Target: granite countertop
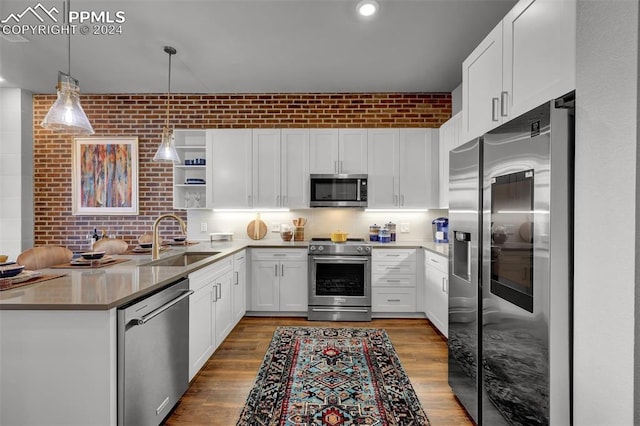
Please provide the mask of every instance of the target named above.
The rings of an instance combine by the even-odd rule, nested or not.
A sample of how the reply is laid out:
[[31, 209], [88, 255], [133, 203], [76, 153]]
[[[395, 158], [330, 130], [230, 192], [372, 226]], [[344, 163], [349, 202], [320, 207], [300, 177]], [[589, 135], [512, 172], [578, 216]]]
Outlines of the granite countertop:
[[[183, 252], [218, 253], [208, 258], [186, 266], [156, 266], [144, 265], [150, 262], [150, 254], [118, 255], [113, 257], [128, 259], [128, 261], [94, 269], [42, 269], [43, 274], [56, 274], [65, 273], [62, 277], [9, 290], [0, 291], [0, 310], [107, 310], [121, 306], [170, 284], [189, 274], [246, 248], [297, 248], [306, 249], [310, 242], [285, 242], [275, 239], [265, 240], [244, 240], [217, 242], [201, 241], [195, 245], [184, 247], [175, 246], [161, 254], [161, 259], [179, 254]], [[444, 255], [448, 255], [448, 245], [422, 241], [400, 241], [391, 243], [381, 243], [371, 242], [374, 248], [423, 248]]]

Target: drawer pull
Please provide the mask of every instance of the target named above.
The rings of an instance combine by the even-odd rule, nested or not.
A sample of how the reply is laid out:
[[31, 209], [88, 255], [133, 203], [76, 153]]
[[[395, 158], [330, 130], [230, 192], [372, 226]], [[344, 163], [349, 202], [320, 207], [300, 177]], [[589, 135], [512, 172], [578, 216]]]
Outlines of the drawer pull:
[[400, 299], [387, 299], [388, 302], [400, 302]]
[[402, 280], [388, 279], [387, 278], [387, 282], [390, 283], [400, 283], [401, 281]]
[[285, 253], [274, 253], [273, 256], [276, 257], [284, 257], [288, 255]]
[[390, 270], [399, 270], [403, 268], [399, 267], [388, 267], [385, 269]]

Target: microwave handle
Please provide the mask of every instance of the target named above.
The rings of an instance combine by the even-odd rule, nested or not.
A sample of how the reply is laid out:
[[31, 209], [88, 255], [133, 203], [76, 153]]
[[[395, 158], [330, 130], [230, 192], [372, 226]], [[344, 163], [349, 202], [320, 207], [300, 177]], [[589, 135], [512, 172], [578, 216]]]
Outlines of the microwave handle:
[[356, 198], [359, 202], [361, 199], [361, 185], [362, 181], [363, 180], [359, 179], [357, 181], [357, 193]]

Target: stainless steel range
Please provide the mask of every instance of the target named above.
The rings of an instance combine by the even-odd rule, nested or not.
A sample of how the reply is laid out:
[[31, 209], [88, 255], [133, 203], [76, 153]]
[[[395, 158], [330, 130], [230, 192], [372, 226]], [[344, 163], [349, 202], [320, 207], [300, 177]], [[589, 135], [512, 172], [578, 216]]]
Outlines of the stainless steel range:
[[312, 238], [308, 247], [309, 263], [309, 295], [308, 320], [350, 321], [371, 321], [371, 245], [366, 243], [364, 239], [350, 239], [342, 243], [333, 243], [330, 238]]

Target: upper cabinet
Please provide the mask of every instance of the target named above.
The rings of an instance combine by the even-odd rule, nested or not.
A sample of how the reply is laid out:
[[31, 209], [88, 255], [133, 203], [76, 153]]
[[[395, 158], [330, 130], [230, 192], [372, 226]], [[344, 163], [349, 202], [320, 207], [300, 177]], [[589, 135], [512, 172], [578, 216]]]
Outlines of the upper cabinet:
[[191, 209], [208, 207], [210, 199], [207, 174], [208, 151], [206, 141], [206, 130], [189, 130], [175, 129], [174, 136], [176, 150], [180, 158], [180, 163], [173, 165], [173, 205], [175, 209]]
[[575, 58], [576, 0], [521, 0], [514, 7], [480, 44], [463, 63], [463, 141], [468, 141], [547, 101], [565, 94], [575, 88]]
[[308, 208], [309, 174], [308, 170], [309, 158], [309, 129], [254, 129], [252, 134], [253, 144], [253, 167], [252, 208]]
[[293, 209], [309, 208], [309, 192], [310, 188], [309, 175], [309, 129], [281, 129], [281, 170], [280, 183], [281, 199], [280, 203], [282, 207]]
[[248, 129], [215, 129], [207, 131], [207, 144], [210, 149], [211, 155], [210, 165], [208, 171], [211, 176], [212, 200], [210, 205], [214, 208], [247, 208], [252, 206], [252, 131]]
[[367, 129], [312, 129], [310, 132], [310, 168], [309, 172], [313, 174], [367, 174]]
[[416, 128], [414, 129], [369, 129], [368, 134], [368, 167], [369, 173], [368, 208], [432, 208], [438, 206], [438, 134], [436, 129]]
[[449, 120], [442, 125], [439, 130], [439, 204], [440, 208], [447, 209], [449, 205], [449, 155], [450, 151], [463, 143], [462, 136], [462, 112], [459, 112]]

